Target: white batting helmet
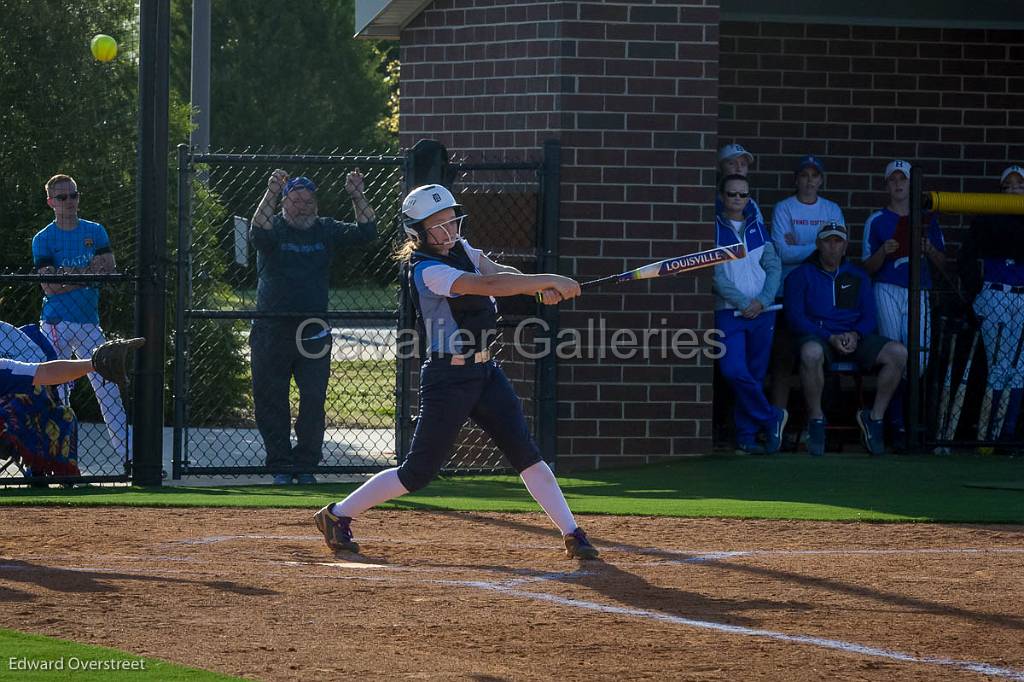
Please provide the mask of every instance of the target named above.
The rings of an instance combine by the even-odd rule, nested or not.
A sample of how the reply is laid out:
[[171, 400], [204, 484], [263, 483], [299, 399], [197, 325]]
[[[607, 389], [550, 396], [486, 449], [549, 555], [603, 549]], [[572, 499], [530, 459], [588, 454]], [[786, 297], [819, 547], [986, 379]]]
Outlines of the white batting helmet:
[[413, 238], [422, 237], [422, 221], [429, 216], [442, 210], [450, 208], [462, 208], [449, 190], [442, 185], [432, 184], [418, 187], [409, 192], [402, 204], [402, 225], [406, 234]]

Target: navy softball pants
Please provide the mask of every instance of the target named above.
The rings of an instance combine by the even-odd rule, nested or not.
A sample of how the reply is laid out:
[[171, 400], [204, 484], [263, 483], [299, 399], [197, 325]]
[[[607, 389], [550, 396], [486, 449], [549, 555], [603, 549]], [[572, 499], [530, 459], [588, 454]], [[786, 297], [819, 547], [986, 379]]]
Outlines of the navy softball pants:
[[520, 472], [541, 460], [539, 449], [529, 432], [520, 401], [503, 371], [494, 361], [469, 365], [453, 366], [442, 360], [429, 360], [421, 369], [418, 418], [408, 455], [398, 470], [399, 481], [410, 492], [423, 488], [435, 477], [448, 458], [464, 423], [469, 418], [488, 433], [516, 471]]

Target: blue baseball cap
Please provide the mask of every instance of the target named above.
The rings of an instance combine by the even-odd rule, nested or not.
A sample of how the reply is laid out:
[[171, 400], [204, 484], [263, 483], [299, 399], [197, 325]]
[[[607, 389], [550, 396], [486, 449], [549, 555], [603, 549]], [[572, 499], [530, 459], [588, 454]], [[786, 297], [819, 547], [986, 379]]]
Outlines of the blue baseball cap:
[[822, 161], [813, 155], [807, 155], [801, 158], [795, 170], [795, 174], [799, 174], [804, 169], [808, 167], [814, 167], [819, 173], [824, 174], [825, 172], [824, 166]]
[[282, 196], [287, 196], [289, 192], [296, 188], [305, 189], [311, 192], [316, 193], [317, 188], [314, 182], [306, 176], [300, 176], [288, 180], [282, 192]]

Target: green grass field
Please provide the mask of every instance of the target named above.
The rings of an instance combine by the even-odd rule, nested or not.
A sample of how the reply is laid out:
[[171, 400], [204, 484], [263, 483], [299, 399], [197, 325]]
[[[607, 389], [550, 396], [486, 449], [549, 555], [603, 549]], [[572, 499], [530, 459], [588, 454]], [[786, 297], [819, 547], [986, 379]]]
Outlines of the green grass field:
[[126, 682], [130, 680], [155, 680], [171, 682], [183, 681], [210, 682], [241, 679], [148, 658], [136, 656], [114, 649], [84, 645], [61, 639], [28, 634], [0, 628], [0, 679], [18, 680], [27, 682], [71, 679], [84, 682]]
[[[968, 454], [945, 457], [911, 456], [872, 458], [859, 454], [811, 458], [803, 454], [760, 457], [717, 455], [629, 469], [559, 475], [560, 482], [574, 511], [583, 514], [639, 515], [845, 521], [883, 521], [1001, 523], [1024, 523], [1024, 459]], [[318, 507], [349, 492], [356, 484], [325, 484], [307, 487], [250, 486], [134, 488], [88, 487], [42, 490], [9, 487], [0, 497], [0, 505], [20, 504], [257, 507]], [[517, 512], [536, 511], [536, 505], [515, 476], [458, 476], [436, 480], [428, 488], [390, 503], [391, 508]]]
[[[396, 411], [394, 394], [396, 365], [394, 360], [353, 360], [332, 362], [331, 375], [329, 379], [325, 404], [327, 426], [338, 428], [393, 428]], [[296, 418], [299, 402], [298, 390], [293, 380], [290, 386], [291, 417]], [[244, 380], [247, 385], [251, 384], [250, 364], [244, 366]], [[251, 414], [252, 406], [250, 398], [248, 408]]]
[[[327, 424], [331, 426], [353, 428], [393, 428], [395, 416], [395, 393], [396, 363], [392, 360], [353, 360], [333, 362], [326, 400]], [[298, 392], [293, 382], [291, 389], [291, 401], [297, 410]]]
[[[371, 284], [330, 289], [328, 308], [334, 310], [397, 310], [397, 285], [382, 287]], [[255, 307], [256, 289], [236, 289], [230, 293], [216, 297], [213, 303], [214, 309], [225, 310], [250, 309]]]

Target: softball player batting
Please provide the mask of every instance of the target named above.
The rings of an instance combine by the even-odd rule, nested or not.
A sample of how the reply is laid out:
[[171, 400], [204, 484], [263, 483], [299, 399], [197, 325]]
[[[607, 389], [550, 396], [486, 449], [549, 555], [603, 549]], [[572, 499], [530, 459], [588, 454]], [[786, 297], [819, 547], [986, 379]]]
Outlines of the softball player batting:
[[[1024, 367], [1018, 350], [1024, 327], [1024, 242], [1020, 239], [1024, 231], [1024, 216], [1014, 215], [978, 216], [971, 224], [969, 236], [965, 241], [963, 259], [965, 265], [980, 266], [980, 289], [973, 305], [975, 312], [982, 317], [981, 330], [988, 366], [988, 390], [992, 392], [992, 404], [1002, 406], [1006, 400], [1005, 409], [991, 409], [993, 423], [980, 425], [979, 439], [1013, 439], [1024, 390]], [[1024, 170], [1019, 166], [1010, 166], [1001, 173], [1000, 186], [1002, 193], [1024, 194]], [[998, 413], [1005, 413], [1003, 424], [998, 424]], [[1000, 343], [996, 344], [997, 331], [1001, 326]]]
[[[106, 274], [114, 272], [116, 265], [109, 238], [103, 225], [79, 218], [79, 194], [76, 182], [70, 176], [57, 174], [46, 183], [47, 204], [54, 210], [55, 219], [33, 237], [32, 246], [34, 264], [39, 274]], [[40, 326], [59, 357], [89, 359], [93, 350], [107, 341], [99, 324], [99, 288], [92, 283], [76, 284], [45, 282], [40, 284], [44, 293]], [[125, 454], [128, 462], [132, 459], [130, 430], [118, 388], [93, 372], [88, 374], [108, 430], [110, 441], [117, 452]]]
[[[879, 332], [882, 336], [898, 341], [909, 348], [909, 303], [910, 205], [910, 164], [903, 160], [893, 160], [886, 166], [884, 178], [889, 200], [886, 207], [871, 214], [865, 223], [862, 246], [863, 265], [869, 274], [873, 276]], [[945, 243], [937, 220], [933, 214], [928, 221], [927, 235], [923, 240], [922, 251], [936, 268], [945, 266]], [[926, 265], [921, 268], [920, 297], [921, 320], [919, 342], [922, 349], [927, 347], [930, 336], [930, 310], [928, 292], [932, 285], [929, 271]], [[902, 398], [906, 387], [901, 387], [894, 397], [887, 415], [887, 420], [897, 433], [903, 431]], [[927, 362], [927, 351], [921, 350], [920, 371], [924, 372]]]
[[322, 507], [313, 518], [329, 549], [359, 552], [350, 527], [352, 519], [371, 507], [426, 486], [434, 478], [446, 460], [466, 419], [471, 418], [492, 437], [519, 474], [528, 490], [562, 533], [566, 552], [570, 558], [593, 559], [599, 554], [575, 520], [554, 476], [529, 433], [520, 402], [501, 367], [491, 358], [489, 346], [496, 336], [497, 315], [494, 297], [541, 294], [542, 303], [551, 305], [580, 295], [580, 286], [575, 280], [554, 274], [525, 275], [513, 267], [496, 264], [461, 237], [461, 225], [465, 216], [452, 194], [442, 185], [426, 185], [411, 190], [402, 205], [403, 227], [409, 239], [398, 253], [417, 315], [417, 325], [428, 352], [420, 372], [419, 415], [408, 455], [400, 467], [381, 471], [340, 502]]

